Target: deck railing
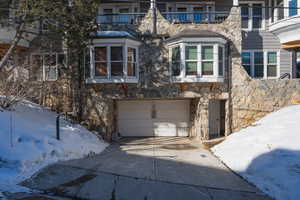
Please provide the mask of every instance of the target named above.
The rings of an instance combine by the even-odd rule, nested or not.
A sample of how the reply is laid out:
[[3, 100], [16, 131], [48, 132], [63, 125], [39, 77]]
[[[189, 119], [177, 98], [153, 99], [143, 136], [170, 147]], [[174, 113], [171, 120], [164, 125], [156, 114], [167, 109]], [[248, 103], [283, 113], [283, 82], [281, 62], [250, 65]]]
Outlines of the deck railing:
[[[162, 14], [170, 23], [177, 24], [189, 24], [187, 23], [196, 24], [216, 24], [221, 23], [229, 16], [229, 12], [227, 11], [214, 11], [210, 12], [170, 12], [162, 13]], [[137, 24], [144, 18], [145, 14], [146, 13], [123, 13], [119, 14], [107, 14], [99, 15], [97, 18], [97, 23], [100, 24]]]
[[172, 12], [162, 13], [165, 18], [171, 23], [176, 24], [216, 24], [221, 23], [229, 16], [229, 12], [221, 11], [213, 11], [211, 12]]
[[122, 13], [118, 14], [106, 14], [97, 16], [97, 23], [100, 24], [138, 24], [144, 17], [146, 13]]

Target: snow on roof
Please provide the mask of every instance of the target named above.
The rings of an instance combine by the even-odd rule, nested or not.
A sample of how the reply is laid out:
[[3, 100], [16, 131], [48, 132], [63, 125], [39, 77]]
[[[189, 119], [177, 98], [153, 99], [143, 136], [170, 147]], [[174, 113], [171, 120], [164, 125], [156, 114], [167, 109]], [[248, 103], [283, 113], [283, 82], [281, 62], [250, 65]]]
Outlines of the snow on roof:
[[101, 37], [134, 37], [131, 34], [125, 31], [97, 31], [96, 36]]

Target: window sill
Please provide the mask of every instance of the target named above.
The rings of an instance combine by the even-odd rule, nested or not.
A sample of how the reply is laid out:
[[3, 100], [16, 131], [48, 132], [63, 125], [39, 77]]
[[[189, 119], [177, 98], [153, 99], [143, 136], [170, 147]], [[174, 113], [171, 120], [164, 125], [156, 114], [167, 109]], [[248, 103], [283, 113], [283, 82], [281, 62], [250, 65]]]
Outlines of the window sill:
[[185, 83], [202, 82], [224, 82], [224, 77], [205, 76], [203, 77], [173, 77], [171, 78], [172, 82], [179, 83]]
[[120, 78], [104, 79], [97, 78], [91, 79], [93, 78], [90, 78], [86, 79], [86, 81], [87, 84], [104, 83], [138, 83], [138, 79], [136, 78]]

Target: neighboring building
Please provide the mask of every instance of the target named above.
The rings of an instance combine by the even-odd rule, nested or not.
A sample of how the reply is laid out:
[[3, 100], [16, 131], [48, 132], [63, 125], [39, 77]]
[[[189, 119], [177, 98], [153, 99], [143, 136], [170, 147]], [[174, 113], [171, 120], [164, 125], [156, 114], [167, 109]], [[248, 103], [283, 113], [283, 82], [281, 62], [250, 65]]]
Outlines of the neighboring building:
[[[31, 54], [31, 74], [38, 81], [44, 81], [56, 91], [49, 93], [51, 101], [46, 100], [45, 104], [59, 110], [64, 110], [61, 106], [63, 100], [81, 108], [81, 120], [90, 128], [98, 131], [108, 139], [117, 134], [121, 136], [188, 136], [208, 140], [225, 136], [253, 122], [266, 114], [289, 104], [291, 99], [300, 98], [300, 80], [281, 80], [280, 77], [298, 78], [297, 65], [297, 38], [293, 37], [293, 43], [281, 37], [281, 28], [272, 28], [289, 19], [280, 19], [282, 10], [272, 8], [275, 2], [234, 0], [212, 1], [158, 1], [131, 1], [103, 0], [101, 4], [97, 20], [101, 29], [92, 35], [85, 57], [85, 80], [80, 90], [72, 89], [64, 82], [60, 72], [64, 68], [65, 56], [61, 50], [40, 53], [36, 52]], [[298, 14], [297, 10], [290, 8], [283, 16]], [[81, 98], [64, 98], [78, 92]], [[294, 23], [293, 27], [300, 26], [300, 23]], [[296, 3], [287, 3], [291, 7]], [[286, 28], [287, 32], [295, 30]], [[290, 18], [297, 19], [296, 15]]]

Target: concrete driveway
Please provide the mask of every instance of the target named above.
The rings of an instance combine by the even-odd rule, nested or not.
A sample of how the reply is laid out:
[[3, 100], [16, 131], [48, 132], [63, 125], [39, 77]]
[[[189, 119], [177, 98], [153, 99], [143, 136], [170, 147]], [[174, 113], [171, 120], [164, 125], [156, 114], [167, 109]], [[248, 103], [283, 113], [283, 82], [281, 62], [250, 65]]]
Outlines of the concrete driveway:
[[185, 199], [190, 200], [222, 200], [226, 199], [235, 200], [266, 200], [271, 198], [266, 196], [256, 188], [233, 173], [208, 151], [202, 148], [200, 144], [194, 143], [186, 138], [164, 138], [126, 139], [111, 145], [102, 153], [89, 158], [57, 163], [42, 170], [32, 178], [23, 183], [25, 186], [65, 197], [82, 199], [113, 200], [181, 200]]

